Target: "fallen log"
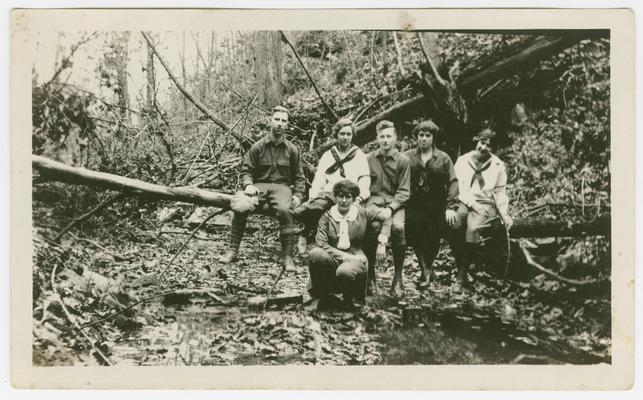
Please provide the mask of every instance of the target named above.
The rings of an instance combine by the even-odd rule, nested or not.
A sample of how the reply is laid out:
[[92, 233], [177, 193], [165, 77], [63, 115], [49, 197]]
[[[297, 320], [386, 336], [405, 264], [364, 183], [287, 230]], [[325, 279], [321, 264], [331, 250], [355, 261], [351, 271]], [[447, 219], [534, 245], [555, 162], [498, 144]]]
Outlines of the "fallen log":
[[[133, 196], [143, 196], [154, 199], [186, 202], [193, 204], [211, 206], [226, 210], [230, 209], [230, 201], [233, 196], [229, 194], [192, 187], [167, 187], [117, 175], [74, 167], [40, 156], [32, 155], [32, 167], [48, 179], [67, 183], [101, 187], [115, 190], [124, 191]], [[610, 234], [610, 216], [604, 216], [590, 222], [577, 222], [561, 220], [545, 221], [538, 219], [515, 220], [510, 232], [512, 238], [525, 237], [543, 237], [586, 236], [593, 235], [606, 236]], [[265, 213], [261, 211], [257, 213]]]
[[[502, 77], [508, 77], [527, 69], [544, 59], [574, 45], [584, 38], [593, 37], [591, 32], [581, 31], [575, 34], [568, 34], [564, 36], [558, 36], [543, 35], [528, 39], [508, 49], [481, 58], [463, 72], [456, 81], [456, 85], [467, 101], [471, 101], [477, 90]], [[398, 103], [357, 125], [354, 140], [355, 144], [362, 145], [375, 138], [375, 126], [381, 119], [386, 119], [396, 122], [409, 121], [426, 115], [431, 107], [422, 94]], [[331, 147], [328, 143], [326, 148]]]
[[532, 219], [516, 220], [510, 231], [511, 238], [528, 237], [568, 237], [591, 236], [609, 236], [611, 231], [610, 215], [600, 217], [588, 222], [577, 222], [561, 220], [552, 220]]

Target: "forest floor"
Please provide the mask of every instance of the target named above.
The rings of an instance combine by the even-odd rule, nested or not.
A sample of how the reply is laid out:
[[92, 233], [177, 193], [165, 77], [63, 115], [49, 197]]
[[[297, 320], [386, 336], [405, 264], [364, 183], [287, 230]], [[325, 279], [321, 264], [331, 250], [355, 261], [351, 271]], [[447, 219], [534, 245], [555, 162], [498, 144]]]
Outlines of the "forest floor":
[[[392, 277], [392, 265], [378, 270], [380, 294], [368, 298], [366, 306], [356, 311], [344, 311], [339, 303], [322, 310], [311, 310], [300, 302], [269, 306], [265, 313], [249, 304], [252, 297], [265, 296], [282, 269], [277, 262], [280, 247], [274, 218], [251, 216], [237, 263], [222, 267], [217, 261], [227, 243], [226, 214], [218, 217], [195, 237], [163, 273], [194, 227], [183, 220], [162, 224], [149, 222], [149, 228], [133, 227], [124, 220], [113, 226], [66, 234], [58, 245], [46, 240], [57, 233], [45, 209], [34, 207], [34, 296], [33, 365], [93, 365], [106, 363], [72, 324], [81, 325], [93, 344], [115, 365], [163, 365], [300, 364], [352, 365], [375, 364], [497, 364], [524, 363], [555, 364], [588, 364], [611, 362], [610, 290], [569, 286], [539, 275], [524, 283], [498, 279], [479, 268], [472, 270], [473, 286], [461, 292], [454, 289], [455, 273], [448, 245], [444, 245], [435, 263], [436, 278], [430, 289], [417, 290], [415, 283], [419, 276], [416, 259], [409, 251], [404, 271], [406, 290], [403, 299], [384, 296]], [[298, 272], [282, 276], [271, 297], [306, 294], [308, 275], [305, 257], [297, 256]]]

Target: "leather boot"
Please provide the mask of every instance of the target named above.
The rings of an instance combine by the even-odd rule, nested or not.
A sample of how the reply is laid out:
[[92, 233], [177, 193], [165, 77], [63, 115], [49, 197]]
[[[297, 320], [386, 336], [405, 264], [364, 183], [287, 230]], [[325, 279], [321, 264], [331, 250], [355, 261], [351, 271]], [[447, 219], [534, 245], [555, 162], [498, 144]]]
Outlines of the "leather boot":
[[284, 233], [280, 236], [282, 248], [282, 261], [286, 272], [294, 272], [297, 270], [296, 266], [292, 257], [294, 247], [294, 243], [295, 237], [294, 233]]
[[244, 233], [247, 220], [247, 214], [235, 213], [232, 220], [231, 224], [231, 228], [229, 238], [229, 246], [227, 251], [219, 260], [219, 262], [226, 265], [232, 262], [237, 260], [238, 252], [242, 238]]

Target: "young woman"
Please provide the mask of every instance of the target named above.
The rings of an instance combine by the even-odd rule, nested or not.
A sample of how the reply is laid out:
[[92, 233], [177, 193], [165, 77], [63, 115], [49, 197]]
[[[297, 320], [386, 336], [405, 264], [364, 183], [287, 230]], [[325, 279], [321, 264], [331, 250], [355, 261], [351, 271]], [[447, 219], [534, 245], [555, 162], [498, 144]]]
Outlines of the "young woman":
[[333, 188], [333, 194], [337, 203], [322, 215], [319, 221], [316, 239], [316, 247], [309, 253], [309, 267], [312, 287], [310, 292], [313, 297], [321, 298], [331, 293], [342, 292], [344, 304], [352, 304], [353, 300], [363, 301], [365, 294], [366, 275], [368, 270], [368, 263], [362, 248], [365, 240], [368, 223], [377, 220], [381, 220], [380, 214], [362, 207], [355, 202], [360, 193], [358, 185], [347, 179], [336, 183]]

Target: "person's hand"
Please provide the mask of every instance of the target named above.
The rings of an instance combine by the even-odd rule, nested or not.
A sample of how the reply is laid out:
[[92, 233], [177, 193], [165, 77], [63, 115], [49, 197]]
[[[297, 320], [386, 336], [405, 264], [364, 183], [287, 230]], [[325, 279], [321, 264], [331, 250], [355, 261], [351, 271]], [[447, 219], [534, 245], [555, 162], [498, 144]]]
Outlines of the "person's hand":
[[377, 247], [376, 252], [376, 260], [378, 264], [382, 264], [385, 262], [386, 258], [386, 247], [384, 244], [380, 243]]
[[392, 212], [392, 210], [388, 207], [384, 207], [386, 208], [381, 208], [379, 211], [379, 217], [383, 220], [385, 220], [391, 218]]
[[301, 203], [301, 201], [298, 196], [294, 196], [293, 194], [291, 201], [291, 206], [293, 209], [298, 207]]
[[245, 187], [245, 194], [249, 196], [256, 196], [259, 192], [258, 188], [255, 186], [251, 184], [250, 184]]
[[457, 216], [455, 211], [450, 209], [447, 209], [445, 213], [445, 217], [447, 224], [451, 227], [452, 227], [456, 224]]
[[488, 213], [485, 207], [478, 203], [474, 203], [472, 207], [471, 208], [477, 213], [484, 216], [488, 216]]

